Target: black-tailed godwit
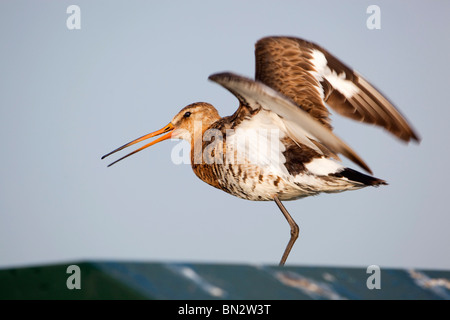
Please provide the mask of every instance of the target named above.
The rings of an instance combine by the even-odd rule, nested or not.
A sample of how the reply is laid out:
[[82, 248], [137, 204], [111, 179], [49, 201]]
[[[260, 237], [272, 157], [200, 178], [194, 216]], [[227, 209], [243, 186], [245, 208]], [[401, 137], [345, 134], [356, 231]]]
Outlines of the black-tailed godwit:
[[350, 118], [382, 127], [403, 141], [419, 140], [417, 135], [402, 115], [383, 95], [356, 72], [349, 68], [326, 50], [317, 45], [298, 38], [286, 37], [266, 37], [256, 42], [256, 71], [254, 80], [228, 72], [210, 75], [209, 79], [223, 86], [236, 96], [239, 101], [239, 107], [233, 115], [222, 118], [211, 104], [201, 102], [190, 104], [181, 110], [168, 125], [159, 130], [137, 139], [105, 155], [102, 159], [122, 149], [149, 138], [165, 133], [166, 134], [110, 164], [111, 165], [158, 142], [171, 138], [185, 139], [191, 143], [190, 157], [193, 171], [202, 180], [212, 186], [244, 199], [259, 201], [275, 201], [291, 227], [291, 235], [279, 265], [284, 264], [299, 234], [299, 228], [280, 200], [293, 200], [321, 193], [332, 193], [358, 189], [368, 186], [385, 185], [385, 181], [343, 166], [337, 154], [343, 155], [371, 174], [369, 167], [353, 150], [332, 132], [327, 104], [337, 113]]

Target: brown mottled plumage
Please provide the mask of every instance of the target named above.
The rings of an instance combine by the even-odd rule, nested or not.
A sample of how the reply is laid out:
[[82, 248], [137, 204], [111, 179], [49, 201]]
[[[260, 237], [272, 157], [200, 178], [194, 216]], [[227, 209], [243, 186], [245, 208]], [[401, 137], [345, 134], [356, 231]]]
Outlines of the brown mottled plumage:
[[[419, 140], [418, 136], [397, 109], [377, 90], [362, 77], [321, 47], [315, 44], [301, 39], [289, 37], [267, 37], [258, 41], [255, 46], [256, 66], [255, 79], [282, 93], [293, 100], [304, 110], [324, 125], [331, 129], [329, 113], [323, 102], [325, 102], [341, 115], [360, 121], [381, 126], [404, 141]], [[328, 68], [332, 71], [355, 84], [360, 89], [360, 93], [348, 99], [325, 79], [318, 81], [310, 72], [318, 71], [311, 62], [313, 49], [322, 52], [326, 59]], [[323, 92], [323, 99], [319, 94], [315, 87], [321, 86]]]
[[357, 73], [345, 65], [323, 48], [304, 40], [290, 37], [268, 37], [257, 41], [255, 50], [256, 62], [255, 80], [229, 73], [214, 74], [208, 78], [222, 85], [239, 99], [239, 107], [233, 115], [221, 118], [214, 106], [203, 102], [191, 104], [182, 109], [166, 127], [137, 139], [107, 154], [103, 158], [136, 143], [161, 134], [166, 134], [121, 158], [110, 165], [154, 144], [169, 138], [185, 139], [191, 143], [191, 163], [193, 171], [199, 178], [212, 186], [238, 197], [250, 200], [274, 200], [291, 227], [291, 237], [279, 264], [284, 264], [292, 247], [298, 236], [299, 228], [280, 200], [293, 200], [323, 192], [330, 193], [386, 184], [383, 180], [366, 175], [337, 163], [338, 154], [342, 154], [370, 173], [369, 167], [353, 150], [332, 132], [327, 104], [340, 114], [360, 121], [380, 126], [406, 142], [419, 139], [404, 118], [387, 99]]

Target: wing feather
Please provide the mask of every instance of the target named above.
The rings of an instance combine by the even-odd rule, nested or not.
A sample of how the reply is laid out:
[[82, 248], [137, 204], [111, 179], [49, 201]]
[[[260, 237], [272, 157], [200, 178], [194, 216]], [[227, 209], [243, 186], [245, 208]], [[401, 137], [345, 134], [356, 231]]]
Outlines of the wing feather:
[[411, 140], [419, 141], [419, 138], [406, 120], [392, 103], [359, 74], [351, 69], [326, 50], [315, 44], [301, 39], [289, 37], [266, 37], [257, 42], [255, 48], [256, 68], [255, 79], [280, 92], [291, 99], [301, 108], [326, 127], [331, 129], [329, 113], [325, 103], [338, 113], [352, 119], [382, 127], [399, 138], [407, 142]]
[[271, 111], [278, 115], [282, 120], [286, 128], [288, 134], [294, 141], [308, 145], [323, 154], [317, 147], [313, 141], [319, 142], [333, 153], [344, 155], [367, 171], [371, 173], [371, 171], [365, 162], [345, 143], [339, 138], [328, 128], [320, 123], [307, 112], [299, 108], [297, 104], [287, 97], [264, 84], [232, 73], [220, 73], [209, 76], [209, 79], [221, 85], [227, 89], [239, 99], [241, 106], [249, 107], [254, 110], [261, 108]]

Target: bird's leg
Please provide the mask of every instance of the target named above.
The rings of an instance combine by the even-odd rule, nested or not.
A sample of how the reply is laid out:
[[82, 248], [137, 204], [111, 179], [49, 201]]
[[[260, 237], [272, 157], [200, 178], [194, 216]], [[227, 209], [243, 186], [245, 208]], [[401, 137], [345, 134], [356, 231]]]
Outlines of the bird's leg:
[[290, 226], [291, 230], [290, 232], [291, 236], [279, 264], [281, 266], [283, 266], [293, 246], [299, 235], [299, 228], [298, 226], [291, 216], [287, 210], [275, 194], [274, 199], [274, 200], [283, 214]]

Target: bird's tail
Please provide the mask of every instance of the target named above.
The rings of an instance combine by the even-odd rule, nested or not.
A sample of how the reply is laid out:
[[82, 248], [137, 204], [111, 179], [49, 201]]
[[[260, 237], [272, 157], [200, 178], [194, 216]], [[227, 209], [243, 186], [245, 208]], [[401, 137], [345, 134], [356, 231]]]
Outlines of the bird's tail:
[[341, 171], [333, 174], [332, 175], [339, 178], [347, 178], [348, 180], [362, 184], [365, 186], [372, 186], [387, 185], [387, 182], [381, 179], [376, 178], [359, 172], [355, 170], [348, 168], [343, 168], [345, 169]]

